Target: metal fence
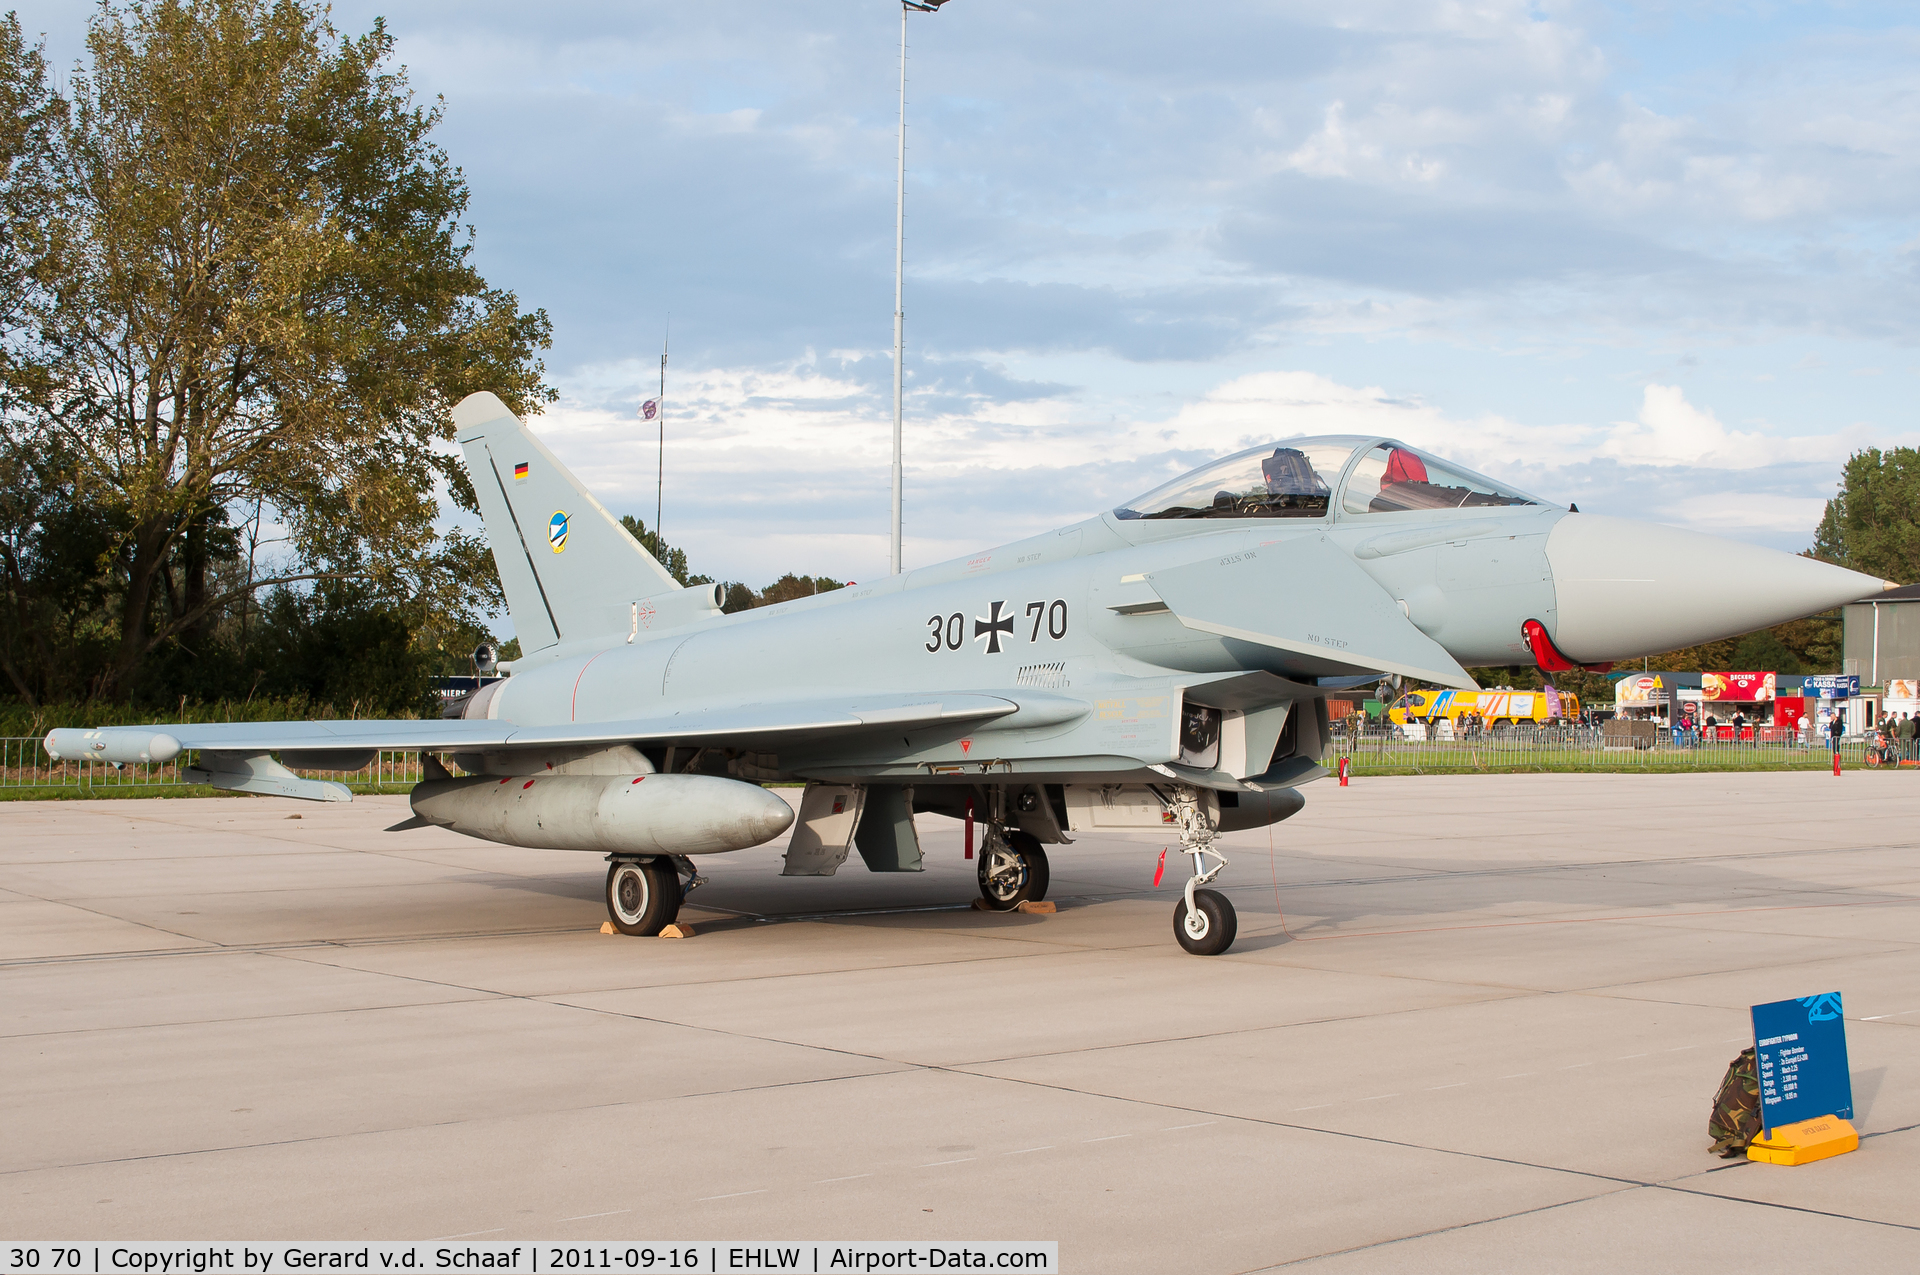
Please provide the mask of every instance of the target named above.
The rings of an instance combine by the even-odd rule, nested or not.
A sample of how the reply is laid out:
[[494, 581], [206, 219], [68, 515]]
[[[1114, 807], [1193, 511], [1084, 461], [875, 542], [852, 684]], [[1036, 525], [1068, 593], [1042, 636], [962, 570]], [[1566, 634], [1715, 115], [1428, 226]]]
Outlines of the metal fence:
[[[0, 788], [65, 789], [116, 789], [189, 785], [182, 771], [193, 763], [190, 753], [168, 763], [142, 763], [120, 766], [83, 759], [53, 761], [47, 756], [40, 737], [0, 737]], [[303, 777], [334, 780], [358, 789], [411, 785], [422, 780], [421, 764], [418, 752], [381, 752], [369, 766], [354, 772], [297, 770]]]
[[[1590, 727], [1515, 728], [1450, 740], [1408, 737], [1401, 729], [1372, 726], [1356, 731], [1337, 728], [1326, 762], [1330, 770], [1345, 756], [1353, 773], [1432, 773], [1531, 770], [1551, 771], [1817, 769], [1831, 766], [1831, 752], [1826, 742], [1676, 739], [1669, 733], [1630, 742]], [[83, 759], [51, 761], [38, 737], [0, 737], [0, 788], [104, 790], [188, 785], [182, 770], [192, 762], [190, 753], [168, 763], [117, 766]], [[356, 772], [298, 770], [302, 776], [335, 780], [357, 789], [409, 786], [423, 779], [418, 752], [381, 752], [374, 763]], [[1867, 740], [1855, 736], [1840, 741], [1842, 766], [1869, 764]]]
[[[1355, 730], [1337, 728], [1327, 761], [1330, 769], [1345, 755], [1352, 773], [1432, 773], [1513, 770], [1552, 771], [1818, 769], [1832, 766], [1832, 749], [1824, 738], [1809, 740], [1791, 737], [1755, 740], [1708, 739], [1666, 731], [1638, 739], [1609, 734], [1596, 727], [1558, 726], [1504, 728], [1454, 739], [1433, 739], [1410, 736], [1400, 728], [1374, 725]], [[1852, 736], [1839, 742], [1842, 766], [1851, 767], [1882, 761], [1869, 755], [1868, 741]]]

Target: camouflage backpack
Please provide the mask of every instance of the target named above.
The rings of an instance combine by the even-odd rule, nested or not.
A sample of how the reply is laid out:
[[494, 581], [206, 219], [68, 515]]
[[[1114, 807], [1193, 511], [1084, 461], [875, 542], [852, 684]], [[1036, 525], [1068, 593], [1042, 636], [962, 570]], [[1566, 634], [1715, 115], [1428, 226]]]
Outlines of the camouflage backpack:
[[1713, 1140], [1711, 1150], [1725, 1158], [1734, 1158], [1743, 1155], [1748, 1145], [1761, 1131], [1758, 1089], [1754, 1049], [1748, 1048], [1731, 1060], [1714, 1102], [1707, 1131]]

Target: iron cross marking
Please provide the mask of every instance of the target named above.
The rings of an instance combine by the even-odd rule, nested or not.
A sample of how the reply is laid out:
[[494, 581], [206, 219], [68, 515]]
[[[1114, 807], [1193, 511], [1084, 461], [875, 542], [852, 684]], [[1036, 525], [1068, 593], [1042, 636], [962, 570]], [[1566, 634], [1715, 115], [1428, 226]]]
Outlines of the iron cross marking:
[[1001, 614], [1005, 601], [996, 601], [991, 604], [990, 618], [975, 617], [974, 632], [973, 636], [976, 641], [985, 636], [988, 643], [984, 653], [997, 654], [1001, 652], [1000, 640], [1003, 632], [1011, 642], [1014, 626], [1014, 617], [1010, 614], [1005, 617]]

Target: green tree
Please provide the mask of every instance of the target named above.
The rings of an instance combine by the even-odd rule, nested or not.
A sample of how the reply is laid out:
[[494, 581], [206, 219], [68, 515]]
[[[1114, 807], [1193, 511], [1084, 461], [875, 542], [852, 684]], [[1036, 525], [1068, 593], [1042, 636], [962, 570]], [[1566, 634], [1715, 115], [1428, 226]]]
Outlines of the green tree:
[[622, 526], [683, 587], [714, 583], [713, 578], [705, 575], [689, 575], [688, 559], [685, 551], [663, 541], [656, 532], [648, 530], [643, 520], [633, 515], [624, 515], [619, 519]]
[[727, 584], [722, 610], [728, 614], [793, 600], [846, 587], [843, 582], [825, 576], [811, 577], [787, 573], [758, 592], [743, 583], [731, 583]]
[[0, 667], [12, 692], [28, 704], [81, 697], [86, 692], [85, 673], [110, 657], [115, 644], [112, 605], [120, 584], [114, 550], [122, 531], [96, 509], [75, 502], [71, 488], [58, 479], [63, 467], [58, 456], [35, 456], [19, 446], [0, 451], [0, 590], [4, 590], [4, 605], [0, 607]]
[[382, 598], [364, 581], [326, 580], [305, 591], [279, 586], [267, 597], [263, 612], [255, 685], [260, 694], [275, 697], [305, 697], [315, 703], [330, 703], [341, 716], [436, 715], [438, 710], [429, 680], [435, 655], [415, 642], [404, 607]]
[[[71, 105], [33, 88], [32, 62], [11, 35], [15, 134], [46, 140], [12, 170], [11, 205], [25, 209], [9, 233], [28, 248], [18, 318], [6, 337], [4, 402], [10, 444], [68, 462], [60, 481], [111, 530], [116, 587], [113, 652], [92, 678], [93, 695], [126, 694], [146, 656], [172, 640], [200, 649], [224, 609], [260, 590], [304, 580], [357, 578], [382, 597], [409, 599], [416, 608], [470, 615], [486, 603], [493, 574], [433, 532], [440, 480], [470, 509], [473, 493], [451, 449], [451, 405], [473, 389], [491, 389], [522, 414], [551, 399], [536, 355], [550, 337], [544, 312], [521, 313], [513, 294], [488, 287], [472, 264], [465, 179], [430, 137], [441, 111], [415, 102], [382, 22], [361, 38], [341, 37], [320, 7], [295, 0], [166, 0], [120, 7], [103, 0], [88, 30], [90, 65], [73, 77]], [[222, 575], [226, 510], [264, 508], [287, 530], [284, 560], [264, 571]]]
[[1828, 501], [1809, 556], [1896, 582], [1920, 582], [1920, 449], [1900, 447], [1884, 451], [1871, 447], [1848, 457], [1838, 495]]
[[754, 605], [759, 606], [771, 605], [836, 590], [845, 587], [843, 582], [823, 576], [814, 577], [800, 576], [789, 573], [784, 575], [761, 591]]
[[1789, 674], [1803, 673], [1800, 657], [1773, 630], [1762, 630], [1742, 637], [1737, 643], [1730, 665], [1732, 669], [1767, 671]]
[[[16, 14], [10, 12], [0, 19], [0, 332], [14, 332], [26, 323], [29, 286], [37, 264], [47, 255], [52, 195], [48, 170], [56, 136], [67, 118], [66, 104], [48, 85], [43, 51], [26, 43]], [[23, 390], [38, 387], [32, 362], [17, 363], [18, 351], [10, 342], [0, 342], [0, 412], [8, 408]]]

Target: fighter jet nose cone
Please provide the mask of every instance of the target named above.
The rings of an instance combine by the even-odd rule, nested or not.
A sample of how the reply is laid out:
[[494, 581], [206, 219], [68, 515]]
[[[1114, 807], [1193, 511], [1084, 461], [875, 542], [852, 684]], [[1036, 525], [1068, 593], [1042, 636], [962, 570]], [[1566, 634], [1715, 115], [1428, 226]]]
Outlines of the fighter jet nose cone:
[[1877, 578], [1780, 551], [1665, 526], [1588, 514], [1571, 514], [1557, 521], [1545, 548], [1556, 591], [1555, 645], [1573, 661], [1596, 663], [1658, 653], [1753, 631], [1873, 595], [1890, 586]]

